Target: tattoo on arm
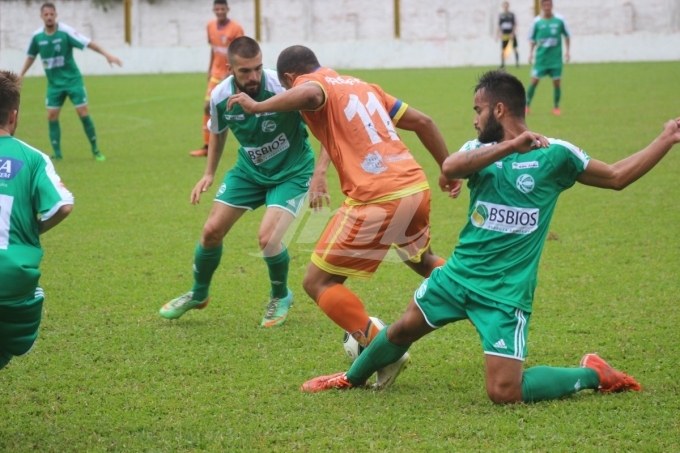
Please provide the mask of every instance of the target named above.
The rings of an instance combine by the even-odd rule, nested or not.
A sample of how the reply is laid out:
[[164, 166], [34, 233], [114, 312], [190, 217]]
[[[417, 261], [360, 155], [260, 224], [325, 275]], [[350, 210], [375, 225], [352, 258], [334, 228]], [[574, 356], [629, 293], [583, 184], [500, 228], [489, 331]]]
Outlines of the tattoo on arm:
[[492, 146], [480, 149], [479, 149], [474, 152], [465, 152], [465, 160], [466, 164], [468, 164], [479, 158], [483, 157], [496, 151], [497, 146]]

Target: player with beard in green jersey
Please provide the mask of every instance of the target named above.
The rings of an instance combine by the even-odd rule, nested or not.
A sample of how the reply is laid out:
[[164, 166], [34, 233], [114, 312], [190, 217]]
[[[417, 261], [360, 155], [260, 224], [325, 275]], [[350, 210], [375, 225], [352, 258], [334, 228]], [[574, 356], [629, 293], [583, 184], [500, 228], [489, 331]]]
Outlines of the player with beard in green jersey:
[[193, 289], [183, 295], [170, 301], [160, 309], [160, 315], [168, 319], [177, 319], [190, 309], [202, 309], [209, 303], [208, 291], [212, 277], [221, 259], [223, 238], [242, 215], [263, 205], [267, 208], [258, 233], [259, 244], [269, 271], [271, 291], [261, 326], [270, 327], [282, 324], [286, 318], [294, 296], [287, 284], [290, 257], [281, 240], [303, 205], [314, 168], [314, 155], [308, 140], [307, 129], [299, 112], [247, 114], [238, 105], [228, 112], [227, 103], [230, 96], [242, 92], [256, 100], [262, 101], [284, 91], [276, 75], [276, 71], [263, 69], [260, 47], [251, 37], [238, 37], [228, 46], [228, 60], [233, 74], [218, 85], [212, 92], [210, 103], [211, 118], [209, 124], [211, 134], [208, 149], [208, 159], [205, 174], [191, 193], [191, 203], [198, 203], [201, 195], [211, 186], [226, 140], [228, 130], [231, 130], [240, 144], [237, 163], [227, 174], [216, 195], [211, 213], [204, 227], [203, 234], [195, 252]]
[[82, 49], [88, 47], [105, 56], [110, 65], [115, 64], [121, 66], [120, 60], [109, 54], [88, 38], [80, 34], [70, 26], [56, 21], [57, 15], [56, 8], [53, 3], [44, 3], [41, 7], [41, 17], [45, 25], [33, 33], [27, 51], [27, 58], [21, 73], [22, 78], [40, 54], [48, 82], [46, 105], [48, 113], [49, 136], [53, 151], [52, 159], [62, 160], [61, 143], [61, 130], [59, 122], [60, 111], [67, 97], [71, 100], [81, 121], [90, 145], [93, 155], [97, 161], [104, 161], [105, 157], [98, 148], [94, 123], [89, 115], [87, 95], [81, 74], [73, 56], [73, 48]]
[[445, 266], [437, 269], [418, 288], [405, 314], [387, 329], [383, 329], [347, 372], [315, 378], [303, 384], [302, 391], [314, 392], [336, 388], [351, 388], [363, 385], [374, 372], [398, 361], [414, 341], [449, 323], [469, 319], [477, 329], [485, 356], [486, 388], [489, 398], [496, 404], [540, 401], [560, 398], [584, 389], [612, 392], [642, 389], [633, 378], [613, 368], [596, 354], [584, 354], [579, 368], [536, 366], [524, 370], [524, 360], [527, 354], [527, 336], [537, 278], [538, 266], [549, 225], [559, 195], [577, 182], [594, 187], [621, 190], [650, 171], [680, 139], [680, 118], [667, 122], [662, 133], [644, 149], [612, 165], [591, 158], [581, 149], [565, 141], [547, 138], [529, 131], [525, 121], [525, 89], [519, 80], [503, 71], [490, 71], [480, 78], [474, 94], [475, 126], [479, 138], [466, 143], [460, 151], [449, 156], [442, 167], [448, 179], [467, 178], [470, 191], [468, 221], [460, 235], [459, 242]]
[[40, 275], [39, 267], [43, 254], [39, 236], [58, 224], [71, 212], [74, 197], [64, 186], [47, 156], [29, 145], [13, 137], [17, 127], [20, 98], [20, 78], [15, 74], [0, 70], [0, 370], [14, 357], [26, 354], [32, 347], [36, 339], [41, 319], [44, 296], [42, 288], [38, 286]]

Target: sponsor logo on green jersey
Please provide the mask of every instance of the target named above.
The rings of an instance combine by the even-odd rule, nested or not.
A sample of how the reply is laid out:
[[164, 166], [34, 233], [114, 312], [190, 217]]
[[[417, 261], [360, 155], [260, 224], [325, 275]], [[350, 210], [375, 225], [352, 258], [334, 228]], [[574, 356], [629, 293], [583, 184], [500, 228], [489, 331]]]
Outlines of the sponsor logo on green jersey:
[[529, 208], [523, 208], [501, 205], [482, 201], [478, 201], [471, 215], [471, 223], [479, 228], [503, 233], [520, 234], [529, 234], [537, 229], [539, 217], [539, 209]]
[[243, 148], [246, 152], [254, 164], [258, 165], [265, 162], [288, 149], [290, 145], [285, 133], [280, 133], [273, 141], [254, 148]]
[[518, 177], [516, 181], [516, 185], [517, 189], [524, 193], [530, 193], [533, 189], [535, 185], [535, 182], [532, 176], [528, 174], [523, 174]]

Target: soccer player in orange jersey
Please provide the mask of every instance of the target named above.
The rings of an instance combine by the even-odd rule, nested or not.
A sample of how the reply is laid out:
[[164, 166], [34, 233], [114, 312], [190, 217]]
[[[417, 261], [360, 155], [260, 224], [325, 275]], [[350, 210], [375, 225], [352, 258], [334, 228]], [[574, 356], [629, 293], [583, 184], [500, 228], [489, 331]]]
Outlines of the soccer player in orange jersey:
[[[403, 261], [421, 276], [428, 276], [433, 269], [444, 264], [444, 260], [431, 252], [429, 227], [430, 191], [425, 173], [397, 134], [395, 127], [416, 132], [419, 139], [441, 166], [449, 154], [442, 136], [436, 125], [429, 117], [383, 91], [378, 85], [370, 84], [350, 76], [341, 76], [330, 68], [321, 67], [312, 50], [302, 46], [292, 46], [281, 52], [277, 64], [278, 77], [287, 91], [260, 103], [240, 94], [230, 97], [229, 110], [236, 102], [249, 113], [300, 110], [309, 128], [328, 151], [320, 156], [310, 187], [311, 192], [319, 192], [318, 187], [325, 189], [325, 172], [330, 158], [338, 172], [343, 193], [348, 197], [318, 241], [303, 283], [305, 290], [332, 320], [350, 334], [363, 346], [367, 346], [380, 330], [371, 321], [360, 299], [343, 284], [348, 277], [371, 278], [393, 244]], [[455, 198], [460, 190], [461, 180], [450, 181], [440, 174], [439, 186]], [[397, 374], [410, 358], [405, 354], [400, 361], [378, 375], [379, 383]]]
[[207, 125], [210, 115], [210, 96], [213, 89], [223, 80], [229, 75], [227, 67], [227, 49], [232, 40], [244, 35], [241, 25], [235, 21], [227, 17], [229, 11], [227, 0], [214, 0], [213, 7], [213, 11], [216, 18], [207, 23], [207, 32], [208, 42], [211, 46], [210, 59], [210, 63], [208, 73], [208, 85], [205, 97], [204, 113], [203, 120], [203, 147], [189, 153], [195, 157], [203, 157], [207, 156], [208, 143], [210, 134]]

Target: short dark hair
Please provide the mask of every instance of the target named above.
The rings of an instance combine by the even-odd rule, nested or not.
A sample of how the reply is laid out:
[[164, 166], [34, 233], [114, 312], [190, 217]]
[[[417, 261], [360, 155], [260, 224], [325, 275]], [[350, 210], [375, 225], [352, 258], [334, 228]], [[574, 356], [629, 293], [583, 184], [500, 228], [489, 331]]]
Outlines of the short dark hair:
[[495, 105], [499, 103], [503, 103], [513, 117], [524, 118], [525, 114], [526, 100], [526, 95], [524, 87], [521, 81], [514, 76], [503, 70], [492, 70], [481, 75], [475, 88], [475, 94], [484, 88], [484, 94], [491, 104]]
[[56, 7], [54, 3], [50, 2], [47, 2], [43, 3], [40, 9], [41, 13], [45, 8], [50, 8], [56, 11]]
[[230, 64], [233, 65], [233, 57], [238, 56], [242, 58], [255, 58], [261, 51], [259, 44], [252, 38], [246, 36], [242, 36], [233, 40], [229, 45], [227, 51], [227, 56]]
[[228, 6], [227, 1], [228, 0], [214, 0], [213, 5], [219, 4], [223, 5]]
[[9, 71], [0, 71], [0, 125], [4, 126], [8, 124], [11, 112], [19, 109], [21, 86], [21, 79], [17, 74]]
[[307, 74], [312, 72], [319, 68], [320, 64], [316, 56], [311, 49], [300, 45], [294, 45], [283, 50], [280, 54], [277, 61], [277, 71], [279, 79], [283, 78], [284, 74], [288, 73], [293, 74]]

